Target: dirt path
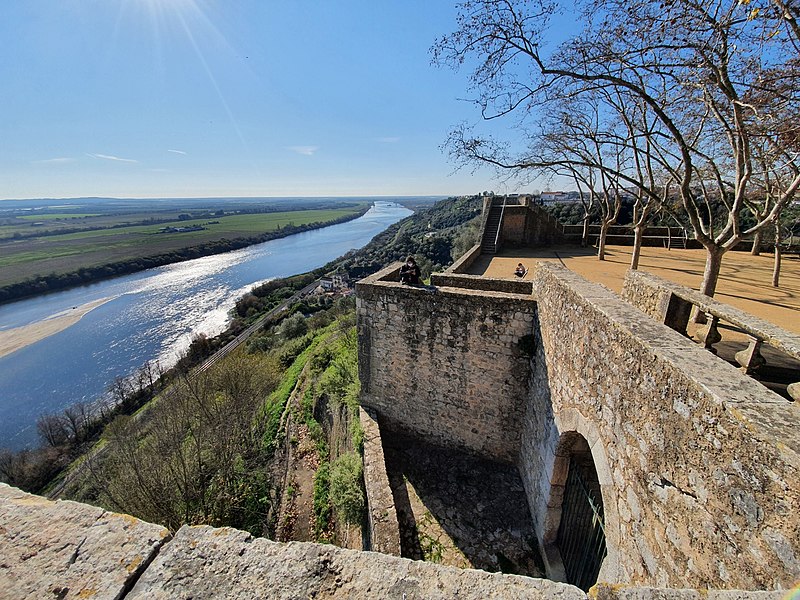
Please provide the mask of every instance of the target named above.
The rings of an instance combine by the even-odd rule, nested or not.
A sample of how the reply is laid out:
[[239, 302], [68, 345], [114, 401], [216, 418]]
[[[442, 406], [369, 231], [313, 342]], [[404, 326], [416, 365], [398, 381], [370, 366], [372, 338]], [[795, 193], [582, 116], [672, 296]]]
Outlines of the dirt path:
[[301, 384], [295, 387], [288, 401], [288, 409], [285, 429], [286, 459], [287, 463], [280, 511], [277, 526], [276, 541], [315, 541], [314, 525], [315, 519], [313, 508], [314, 486], [314, 477], [320, 463], [314, 442], [306, 425], [298, 422], [296, 416], [301, 414], [300, 402], [310, 382], [307, 376], [308, 365], [299, 378]]

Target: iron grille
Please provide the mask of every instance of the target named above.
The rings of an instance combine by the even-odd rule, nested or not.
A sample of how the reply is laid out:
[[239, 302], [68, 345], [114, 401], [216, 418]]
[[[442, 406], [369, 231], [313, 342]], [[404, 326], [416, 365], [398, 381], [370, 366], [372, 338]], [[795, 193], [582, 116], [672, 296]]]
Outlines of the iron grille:
[[589, 486], [581, 471], [581, 467], [571, 457], [562, 508], [562, 514], [557, 539], [568, 582], [586, 591], [596, 583], [601, 565], [606, 555], [603, 509], [599, 486]]

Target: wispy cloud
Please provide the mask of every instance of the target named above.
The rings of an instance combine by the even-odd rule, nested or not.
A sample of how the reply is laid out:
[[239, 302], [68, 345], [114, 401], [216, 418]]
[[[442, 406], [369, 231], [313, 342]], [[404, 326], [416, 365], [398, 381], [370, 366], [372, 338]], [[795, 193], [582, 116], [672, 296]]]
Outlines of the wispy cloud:
[[319, 150], [319, 146], [289, 146], [288, 149], [301, 155], [310, 156], [314, 155], [317, 150]]
[[381, 143], [395, 143], [399, 142], [401, 138], [399, 137], [380, 137], [375, 140]]
[[94, 158], [113, 161], [132, 163], [137, 163], [140, 161], [136, 160], [127, 158], [123, 158], [111, 155], [102, 154], [96, 153], [87, 153], [87, 156]]
[[47, 159], [32, 161], [33, 164], [62, 164], [67, 163], [74, 162], [75, 159], [67, 157], [59, 157], [57, 158]]
[[187, 153], [187, 152], [175, 149], [167, 149], [168, 152], [182, 155], [186, 155]]

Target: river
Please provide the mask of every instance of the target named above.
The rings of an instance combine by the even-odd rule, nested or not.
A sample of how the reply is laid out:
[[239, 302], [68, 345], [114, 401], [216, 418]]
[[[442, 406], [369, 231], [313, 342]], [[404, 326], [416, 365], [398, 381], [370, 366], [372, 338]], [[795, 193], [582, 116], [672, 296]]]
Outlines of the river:
[[214, 335], [224, 330], [235, 300], [258, 283], [315, 269], [355, 248], [359, 248], [390, 225], [411, 214], [409, 210], [393, 202], [377, 201], [365, 215], [352, 221], [298, 234], [231, 252], [174, 264], [55, 293], [0, 306], [0, 331], [35, 323], [91, 302], [108, 299], [68, 328], [0, 358], [0, 446], [16, 450], [37, 443], [36, 420], [41, 414], [58, 412], [80, 401], [93, 401], [101, 398], [117, 376], [127, 377], [148, 361], [158, 360], [165, 366], [171, 365], [196, 334]]

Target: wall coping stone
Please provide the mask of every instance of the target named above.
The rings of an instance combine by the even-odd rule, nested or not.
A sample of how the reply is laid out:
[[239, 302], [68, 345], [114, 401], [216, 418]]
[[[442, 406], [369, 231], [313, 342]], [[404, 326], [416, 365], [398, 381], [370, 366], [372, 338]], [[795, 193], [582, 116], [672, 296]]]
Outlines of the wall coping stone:
[[481, 254], [481, 244], [477, 243], [443, 272], [447, 274], [460, 274], [469, 268], [472, 264]]
[[397, 556], [401, 555], [400, 531], [396, 508], [387, 473], [380, 429], [376, 416], [368, 409], [360, 407], [359, 416], [364, 435], [364, 479], [367, 501], [368, 520], [370, 525], [370, 549], [374, 551]]
[[67, 600], [75, 598], [122, 598], [170, 537], [167, 529], [126, 515], [110, 512], [100, 508], [70, 501], [52, 501], [0, 483], [0, 598], [10, 600], [52, 598]]
[[[404, 291], [409, 294], [441, 294], [449, 296], [486, 297], [514, 300], [535, 301], [535, 297], [528, 293], [509, 292], [492, 290], [477, 289], [466, 287], [460, 287], [429, 285], [408, 285], [392, 280], [392, 276], [399, 268], [399, 263], [395, 263], [361, 280], [356, 283], [357, 297], [362, 297], [367, 290], [379, 291], [383, 289], [395, 293]], [[502, 280], [496, 280], [505, 283], [518, 283], [512, 281]], [[460, 275], [458, 279], [471, 276]]]
[[761, 591], [717, 590], [669, 589], [649, 587], [638, 587], [613, 584], [599, 583], [590, 589], [588, 597], [593, 600], [779, 600], [788, 598], [786, 591]]
[[770, 345], [800, 360], [800, 335], [788, 331], [776, 325], [730, 305], [721, 302], [698, 291], [669, 281], [650, 273], [634, 270], [628, 270], [625, 277], [625, 283], [641, 280], [652, 287], [668, 290], [680, 298], [697, 306], [701, 311], [712, 314], [750, 333], [754, 334]]
[[440, 273], [431, 274], [431, 284], [436, 286], [464, 288], [478, 290], [505, 292], [520, 294], [531, 294], [533, 290], [533, 283], [531, 280], [490, 278], [477, 275]]

